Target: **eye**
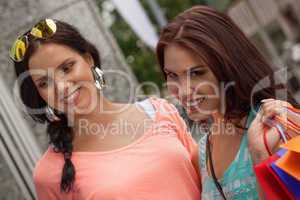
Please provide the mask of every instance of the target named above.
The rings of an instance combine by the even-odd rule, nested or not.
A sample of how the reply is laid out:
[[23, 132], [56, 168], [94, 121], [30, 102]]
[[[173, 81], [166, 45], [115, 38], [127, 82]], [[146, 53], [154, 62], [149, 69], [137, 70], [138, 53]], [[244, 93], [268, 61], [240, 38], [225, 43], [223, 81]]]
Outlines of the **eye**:
[[52, 85], [53, 84], [53, 80], [49, 77], [44, 77], [46, 78], [43, 78], [38, 82], [37, 87], [43, 89], [47, 88], [47, 87]]
[[193, 70], [195, 71], [191, 71], [190, 74], [191, 77], [196, 77], [204, 75], [206, 72], [205, 70]]
[[65, 73], [67, 73], [71, 71], [72, 67], [73, 66], [75, 62], [71, 62], [61, 67], [61, 71]]
[[47, 87], [51, 84], [51, 80], [48, 78], [46, 78], [42, 80], [38, 83], [38, 87], [42, 89], [46, 88]]
[[38, 85], [39, 88], [45, 88], [47, 85], [46, 81], [40, 81]]
[[168, 78], [174, 80], [178, 79], [178, 76], [174, 73], [170, 72], [166, 72], [167, 79]]

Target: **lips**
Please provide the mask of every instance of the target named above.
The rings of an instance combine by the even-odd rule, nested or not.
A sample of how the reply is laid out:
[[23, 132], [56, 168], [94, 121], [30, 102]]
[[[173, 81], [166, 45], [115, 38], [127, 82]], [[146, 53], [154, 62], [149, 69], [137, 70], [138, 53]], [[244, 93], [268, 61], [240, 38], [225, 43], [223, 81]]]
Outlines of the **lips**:
[[202, 97], [195, 100], [191, 101], [189, 101], [185, 102], [184, 105], [185, 107], [192, 111], [194, 111], [198, 109], [200, 104], [204, 102], [207, 98], [206, 97]]
[[80, 91], [81, 87], [79, 87], [76, 89], [67, 96], [63, 98], [63, 102], [67, 104], [76, 104], [78, 98], [80, 94]]

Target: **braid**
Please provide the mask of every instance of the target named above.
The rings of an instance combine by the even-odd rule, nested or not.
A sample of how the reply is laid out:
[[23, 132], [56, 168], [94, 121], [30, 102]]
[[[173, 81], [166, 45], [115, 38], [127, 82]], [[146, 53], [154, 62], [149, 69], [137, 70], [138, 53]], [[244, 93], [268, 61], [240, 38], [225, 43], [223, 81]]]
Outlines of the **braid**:
[[[60, 186], [61, 191], [68, 192], [72, 189], [75, 179], [75, 168], [71, 160], [73, 148], [72, 144], [74, 135], [72, 128], [68, 124], [67, 117], [62, 114], [55, 113], [60, 119], [60, 121], [49, 122], [50, 121], [45, 114], [37, 114], [31, 113], [31, 109], [43, 109], [48, 103], [41, 96], [31, 76], [26, 77], [28, 78], [17, 80], [20, 88], [20, 96], [23, 102], [26, 106], [26, 108], [32, 108], [28, 110], [29, 115], [36, 121], [41, 123], [48, 122], [47, 129], [47, 133], [50, 140], [50, 144], [54, 146], [54, 151], [58, 153], [62, 153], [65, 162], [62, 170], [62, 174]], [[90, 54], [96, 67], [101, 65], [99, 52], [95, 46], [84, 38], [75, 27], [65, 22], [59, 20], [55, 20], [55, 24], [57, 25], [57, 30], [52, 36], [46, 39], [38, 39], [30, 41], [23, 60], [20, 62], [14, 62], [14, 70], [17, 78], [19, 78], [24, 73], [29, 71], [29, 61], [33, 54], [38, 51], [40, 45], [49, 44], [53, 43], [66, 46], [75, 51], [81, 55]]]
[[54, 151], [58, 153], [62, 153], [64, 157], [65, 162], [62, 170], [62, 174], [60, 186], [61, 191], [65, 192], [69, 192], [72, 188], [75, 180], [75, 168], [71, 160], [72, 153], [73, 147], [72, 140], [73, 142], [73, 133], [71, 127], [68, 126], [68, 122], [66, 117], [63, 113], [59, 115], [60, 121], [57, 121], [49, 123], [47, 128], [47, 132], [49, 136], [50, 140], [50, 142], [54, 147]]

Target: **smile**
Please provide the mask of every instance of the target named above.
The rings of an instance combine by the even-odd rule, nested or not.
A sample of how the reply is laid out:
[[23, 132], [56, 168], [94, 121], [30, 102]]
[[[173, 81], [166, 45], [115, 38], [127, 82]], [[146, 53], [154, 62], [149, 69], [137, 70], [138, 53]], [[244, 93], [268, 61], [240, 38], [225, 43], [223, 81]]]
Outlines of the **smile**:
[[199, 98], [193, 101], [190, 101], [186, 103], [186, 107], [194, 107], [204, 102], [207, 98], [206, 97], [203, 97]]
[[63, 102], [69, 104], [75, 104], [79, 96], [81, 87], [79, 87], [76, 89], [67, 96], [63, 98]]

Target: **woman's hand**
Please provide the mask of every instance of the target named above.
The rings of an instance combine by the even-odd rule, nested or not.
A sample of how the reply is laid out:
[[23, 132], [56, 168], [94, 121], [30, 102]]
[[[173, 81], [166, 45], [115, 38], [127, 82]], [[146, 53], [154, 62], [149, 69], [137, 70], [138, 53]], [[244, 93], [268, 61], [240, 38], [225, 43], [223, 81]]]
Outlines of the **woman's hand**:
[[268, 146], [272, 153], [277, 152], [280, 142], [280, 136], [276, 129], [272, 124], [272, 119], [277, 115], [285, 119], [287, 118], [287, 111], [286, 107], [291, 105], [289, 103], [284, 101], [271, 99], [266, 99], [262, 101], [261, 109], [260, 110], [251, 124], [248, 131], [248, 140], [249, 150], [254, 164], [259, 163], [266, 159], [269, 155], [264, 142], [264, 127], [267, 127], [266, 140]]

